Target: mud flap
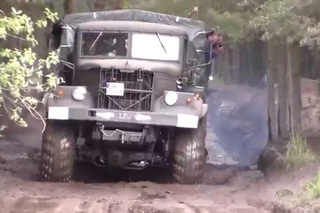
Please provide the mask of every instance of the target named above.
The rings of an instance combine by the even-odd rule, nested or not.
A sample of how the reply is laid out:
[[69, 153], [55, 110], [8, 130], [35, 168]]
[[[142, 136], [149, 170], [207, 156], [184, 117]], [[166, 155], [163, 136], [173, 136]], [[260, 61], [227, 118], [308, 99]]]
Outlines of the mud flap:
[[267, 91], [260, 89], [244, 87], [234, 87], [218, 88], [210, 89], [207, 98], [208, 108], [206, 145], [208, 150], [208, 163], [217, 165], [234, 166], [249, 168], [256, 165], [260, 154], [266, 148], [268, 141], [268, 133], [267, 100]]

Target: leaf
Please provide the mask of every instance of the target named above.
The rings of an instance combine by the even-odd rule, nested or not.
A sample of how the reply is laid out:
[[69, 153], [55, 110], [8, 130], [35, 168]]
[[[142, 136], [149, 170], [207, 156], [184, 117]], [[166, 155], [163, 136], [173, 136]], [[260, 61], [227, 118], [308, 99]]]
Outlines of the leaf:
[[[36, 76], [42, 77], [42, 70], [44, 66], [50, 68], [59, 61], [55, 54], [51, 54], [46, 58], [39, 58], [32, 47], [38, 44], [35, 35], [35, 28], [41, 28], [46, 26], [47, 22], [46, 18], [53, 19], [57, 18], [57, 14], [47, 9], [45, 11], [45, 17], [34, 22], [31, 18], [20, 10], [16, 10], [15, 8], [11, 8], [11, 13], [0, 17], [0, 38], [11, 37], [20, 43], [22, 48], [18, 49], [11, 49], [0, 46], [0, 56], [2, 59], [0, 63], [0, 106], [6, 105], [7, 107], [8, 117], [21, 126], [26, 128], [27, 124], [20, 116], [20, 112], [24, 108], [27, 110], [35, 110], [38, 100], [33, 97], [28, 96], [32, 90], [44, 91], [47, 86], [31, 80], [31, 77]], [[50, 87], [54, 87], [59, 84], [59, 79], [52, 75], [50, 78]], [[3, 91], [9, 91], [4, 94]]]

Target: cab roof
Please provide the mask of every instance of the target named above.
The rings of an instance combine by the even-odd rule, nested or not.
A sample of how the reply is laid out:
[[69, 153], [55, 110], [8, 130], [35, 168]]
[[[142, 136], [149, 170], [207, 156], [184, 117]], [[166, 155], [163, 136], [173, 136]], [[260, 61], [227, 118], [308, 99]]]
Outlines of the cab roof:
[[86, 31], [87, 30], [96, 30], [117, 31], [125, 31], [136, 32], [157, 33], [162, 33], [176, 35], [187, 35], [187, 33], [185, 29], [181, 27], [168, 25], [164, 24], [135, 21], [90, 21], [88, 22], [80, 23], [76, 25], [78, 29]]
[[91, 21], [138, 21], [156, 23], [172, 25], [189, 28], [196, 28], [201, 29], [205, 27], [204, 22], [188, 18], [160, 13], [149, 11], [133, 9], [125, 9], [121, 10], [103, 11], [97, 12], [75, 13], [66, 15], [63, 19], [64, 22], [70, 24], [76, 24]]

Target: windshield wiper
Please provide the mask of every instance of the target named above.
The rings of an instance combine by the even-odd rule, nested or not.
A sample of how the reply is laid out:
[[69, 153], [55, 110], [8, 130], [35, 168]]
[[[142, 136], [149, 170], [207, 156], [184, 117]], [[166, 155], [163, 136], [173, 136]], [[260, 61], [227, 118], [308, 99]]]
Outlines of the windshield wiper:
[[90, 52], [92, 49], [95, 45], [104, 32], [105, 31], [101, 31], [97, 37], [92, 44], [89, 50]]
[[167, 54], [166, 47], [165, 49], [164, 45], [161, 40], [160, 36], [158, 32], [156, 32], [157, 37], [159, 41], [159, 42], [161, 45], [165, 53]]

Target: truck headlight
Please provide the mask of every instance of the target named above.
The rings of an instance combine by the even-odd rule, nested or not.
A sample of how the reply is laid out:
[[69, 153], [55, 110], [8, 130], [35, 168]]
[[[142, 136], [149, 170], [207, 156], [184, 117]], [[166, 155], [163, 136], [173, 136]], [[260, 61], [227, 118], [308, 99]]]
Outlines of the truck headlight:
[[87, 91], [85, 87], [76, 87], [78, 88], [74, 89], [72, 95], [75, 100], [81, 101], [85, 98]]
[[173, 91], [168, 91], [170, 92], [167, 92], [164, 98], [165, 103], [170, 106], [174, 105], [177, 101], [178, 99], [178, 95], [177, 93]]

